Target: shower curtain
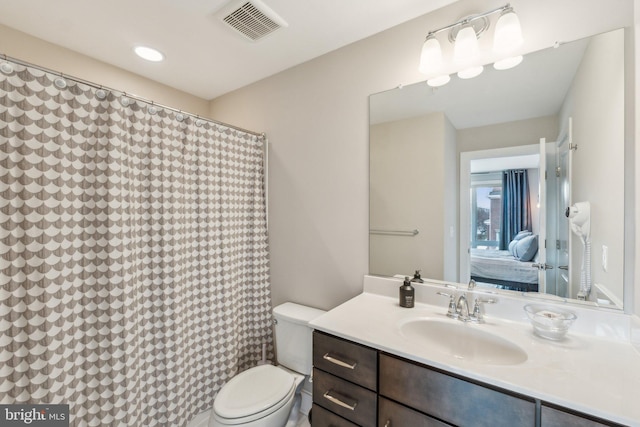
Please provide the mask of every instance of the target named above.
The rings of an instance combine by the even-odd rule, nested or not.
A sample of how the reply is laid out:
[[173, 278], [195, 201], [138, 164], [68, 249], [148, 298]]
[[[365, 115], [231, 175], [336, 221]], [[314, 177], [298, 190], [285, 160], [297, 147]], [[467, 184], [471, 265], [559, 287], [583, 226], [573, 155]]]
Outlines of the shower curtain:
[[264, 342], [272, 352], [270, 296], [263, 157], [263, 137], [197, 118], [31, 67], [7, 62], [0, 70], [0, 404], [69, 404], [72, 426], [185, 426], [192, 416], [211, 407], [216, 392], [232, 375], [258, 362]]

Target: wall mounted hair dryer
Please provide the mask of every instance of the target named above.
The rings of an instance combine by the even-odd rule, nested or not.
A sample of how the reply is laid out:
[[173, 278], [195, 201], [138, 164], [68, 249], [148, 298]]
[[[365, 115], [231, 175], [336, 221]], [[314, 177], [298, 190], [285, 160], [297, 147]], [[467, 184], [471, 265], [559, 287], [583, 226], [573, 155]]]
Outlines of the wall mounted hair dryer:
[[567, 208], [565, 214], [569, 219], [572, 231], [584, 240], [590, 239], [590, 202], [577, 202], [572, 206]]
[[591, 252], [590, 229], [590, 202], [578, 202], [566, 209], [565, 214], [569, 220], [573, 232], [580, 237], [583, 244], [583, 255], [580, 279], [580, 289], [576, 297], [581, 300], [588, 300], [591, 289]]

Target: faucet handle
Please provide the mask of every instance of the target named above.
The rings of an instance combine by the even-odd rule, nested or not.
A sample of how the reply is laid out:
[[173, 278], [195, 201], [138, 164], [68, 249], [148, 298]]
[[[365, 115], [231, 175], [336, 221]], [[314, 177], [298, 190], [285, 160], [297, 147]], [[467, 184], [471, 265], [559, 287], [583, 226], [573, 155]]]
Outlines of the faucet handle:
[[437, 294], [440, 295], [450, 298], [448, 306], [447, 316], [454, 319], [458, 318], [457, 308], [456, 310], [455, 296], [452, 294], [447, 293], [439, 291], [438, 290]]
[[470, 279], [469, 283], [468, 284], [468, 290], [471, 290], [475, 288], [476, 286], [476, 281], [474, 279]]
[[476, 298], [473, 310], [472, 318], [477, 322], [480, 323], [484, 323], [484, 320], [480, 305], [481, 304], [493, 304], [497, 302], [497, 300], [491, 298], [489, 299]]

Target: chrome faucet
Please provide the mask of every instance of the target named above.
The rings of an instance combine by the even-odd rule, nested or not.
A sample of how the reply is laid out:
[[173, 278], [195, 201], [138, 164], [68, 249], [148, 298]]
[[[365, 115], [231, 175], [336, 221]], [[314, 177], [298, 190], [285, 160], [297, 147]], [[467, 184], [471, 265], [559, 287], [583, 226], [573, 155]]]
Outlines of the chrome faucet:
[[462, 294], [456, 299], [455, 295], [443, 292], [437, 292], [437, 294], [444, 296], [449, 297], [447, 316], [453, 319], [456, 319], [465, 322], [484, 323], [484, 317], [481, 308], [481, 304], [492, 304], [497, 302], [497, 300], [492, 298], [488, 299], [483, 299], [479, 297], [476, 298], [472, 314], [469, 310], [469, 304], [465, 293]]
[[493, 304], [498, 301], [492, 298], [488, 299], [482, 299], [478, 297], [475, 301], [473, 312], [471, 316], [471, 320], [477, 323], [484, 323], [484, 317], [481, 308], [481, 304]]
[[465, 322], [470, 320], [468, 303], [465, 294], [461, 294], [463, 295], [460, 295], [457, 301], [456, 307], [456, 311], [460, 320]]
[[448, 309], [447, 316], [453, 319], [457, 319], [458, 317], [457, 309], [456, 304], [454, 300], [454, 295], [449, 293], [441, 292], [440, 291], [436, 294], [448, 297], [449, 299]]

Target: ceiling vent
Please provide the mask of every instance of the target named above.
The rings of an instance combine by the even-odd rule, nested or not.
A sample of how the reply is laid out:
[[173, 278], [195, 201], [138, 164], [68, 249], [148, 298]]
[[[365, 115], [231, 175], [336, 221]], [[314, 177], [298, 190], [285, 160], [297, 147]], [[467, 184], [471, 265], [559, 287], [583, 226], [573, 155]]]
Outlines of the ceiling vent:
[[224, 22], [230, 27], [252, 41], [257, 41], [279, 29], [289, 25], [283, 19], [267, 6], [259, 0], [238, 0], [230, 3], [216, 14]]

